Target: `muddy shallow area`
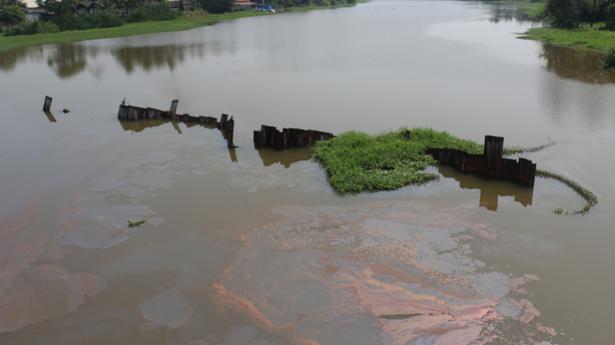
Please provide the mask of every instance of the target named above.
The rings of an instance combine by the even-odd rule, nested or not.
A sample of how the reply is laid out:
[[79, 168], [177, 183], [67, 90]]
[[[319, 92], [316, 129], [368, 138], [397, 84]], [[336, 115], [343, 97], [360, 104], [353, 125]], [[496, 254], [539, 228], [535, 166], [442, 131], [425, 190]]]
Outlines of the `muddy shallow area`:
[[[612, 213], [614, 189], [611, 148], [615, 146], [615, 79], [595, 68], [596, 56], [514, 38], [531, 25], [492, 6], [470, 2], [375, 1], [352, 8], [249, 18], [184, 32], [129, 37], [0, 53], [1, 119], [0, 144], [0, 344], [361, 344], [610, 344], [615, 337], [610, 325], [615, 318]], [[533, 189], [459, 173], [446, 167], [429, 168], [441, 178], [426, 185], [407, 187], [394, 192], [340, 196], [332, 191], [320, 166], [310, 159], [310, 150], [271, 151], [252, 148], [252, 131], [262, 124], [333, 131], [360, 130], [375, 133], [404, 126], [428, 126], [481, 142], [485, 134], [505, 136], [505, 145], [538, 145], [553, 139], [556, 145], [526, 156], [543, 168], [571, 177], [597, 193], [601, 203], [586, 216], [556, 216], [552, 210], [582, 208], [583, 200], [560, 182], [538, 177]], [[179, 112], [218, 117], [223, 112], [235, 116], [235, 150], [228, 150], [218, 130], [169, 122], [119, 123], [116, 109], [124, 97], [132, 104], [166, 108], [172, 99], [180, 99]], [[53, 119], [40, 112], [44, 95], [54, 96]], [[146, 219], [141, 227], [128, 227], [128, 219]]]

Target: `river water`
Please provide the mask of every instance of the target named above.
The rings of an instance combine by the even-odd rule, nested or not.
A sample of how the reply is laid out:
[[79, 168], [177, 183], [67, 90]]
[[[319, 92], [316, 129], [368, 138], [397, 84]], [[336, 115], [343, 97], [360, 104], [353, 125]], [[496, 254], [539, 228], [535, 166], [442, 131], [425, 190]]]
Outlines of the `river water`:
[[[614, 183], [615, 111], [615, 74], [600, 70], [600, 54], [555, 47], [516, 37], [534, 24], [518, 20], [508, 7], [456, 1], [375, 1], [349, 8], [248, 18], [187, 31], [29, 48], [0, 54], [1, 118], [0, 143], [0, 344], [471, 344], [610, 344], [615, 342], [615, 280]], [[505, 144], [525, 146], [554, 141], [556, 145], [526, 156], [543, 168], [571, 177], [597, 193], [601, 203], [586, 216], [555, 216], [554, 208], [575, 209], [584, 205], [579, 197], [559, 182], [538, 177], [533, 189], [432, 168], [442, 175], [438, 181], [393, 192], [340, 196], [331, 190], [323, 171], [306, 150], [279, 152], [253, 149], [251, 132], [262, 124], [340, 132], [354, 129], [374, 133], [406, 126], [427, 126], [479, 141], [487, 134], [505, 136]], [[235, 150], [229, 151], [218, 130], [167, 122], [121, 123], [116, 119], [117, 107], [125, 97], [130, 104], [166, 108], [172, 99], [180, 99], [179, 111], [196, 115], [232, 114], [236, 118]], [[54, 96], [51, 116], [40, 111], [44, 95]], [[128, 219], [145, 218], [146, 224], [130, 229]]]

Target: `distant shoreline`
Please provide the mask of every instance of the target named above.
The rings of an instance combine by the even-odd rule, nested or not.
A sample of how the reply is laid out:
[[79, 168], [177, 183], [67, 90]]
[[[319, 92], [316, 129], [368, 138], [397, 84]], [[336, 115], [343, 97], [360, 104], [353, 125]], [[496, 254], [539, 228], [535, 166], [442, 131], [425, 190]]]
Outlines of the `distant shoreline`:
[[[0, 52], [3, 52], [15, 49], [50, 44], [60, 44], [91, 40], [131, 36], [154, 33], [182, 31], [188, 30], [203, 26], [212, 25], [220, 22], [249, 17], [271, 15], [273, 15], [265, 12], [254, 10], [248, 10], [218, 14], [210, 14], [195, 16], [182, 16], [174, 20], [160, 21], [154, 21], [125, 24], [117, 27], [89, 29], [85, 30], [66, 31], [55, 33], [45, 33], [30, 35], [4, 36], [0, 36]], [[354, 5], [292, 7], [283, 12], [299, 12], [324, 9], [330, 9], [355, 6]]]

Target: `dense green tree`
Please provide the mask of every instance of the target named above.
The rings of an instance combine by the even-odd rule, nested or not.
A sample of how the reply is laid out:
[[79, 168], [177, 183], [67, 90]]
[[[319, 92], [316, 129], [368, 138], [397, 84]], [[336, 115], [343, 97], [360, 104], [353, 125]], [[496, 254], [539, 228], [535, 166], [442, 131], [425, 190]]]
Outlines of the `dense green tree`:
[[24, 10], [20, 5], [14, 4], [9, 4], [0, 6], [0, 25], [5, 26], [11, 26], [16, 25], [24, 21], [26, 14]]
[[580, 19], [580, 10], [581, 8], [579, 0], [549, 0], [547, 4], [545, 12], [555, 26], [565, 28], [574, 28], [578, 27]]
[[233, 0], [200, 0], [199, 3], [203, 9], [210, 13], [221, 13], [230, 11], [233, 5]]
[[615, 30], [615, 3], [613, 3], [608, 6], [605, 10], [605, 28], [608, 30]]

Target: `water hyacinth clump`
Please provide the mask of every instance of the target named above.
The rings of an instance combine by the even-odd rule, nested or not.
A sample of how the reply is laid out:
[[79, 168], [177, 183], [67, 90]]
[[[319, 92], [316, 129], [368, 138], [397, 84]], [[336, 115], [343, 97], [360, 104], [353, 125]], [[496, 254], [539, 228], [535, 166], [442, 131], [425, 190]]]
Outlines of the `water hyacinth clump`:
[[[324, 165], [330, 182], [334, 189], [340, 193], [358, 193], [364, 191], [394, 190], [412, 184], [421, 184], [436, 179], [437, 175], [425, 172], [425, 168], [436, 163], [434, 159], [425, 152], [429, 148], [446, 148], [457, 149], [476, 154], [482, 153], [483, 149], [482, 145], [471, 141], [458, 138], [447, 133], [425, 128], [403, 129], [397, 131], [376, 135], [354, 132], [343, 133], [337, 137], [327, 141], [319, 142], [314, 150], [314, 157]], [[411, 133], [408, 139], [407, 132]]]

